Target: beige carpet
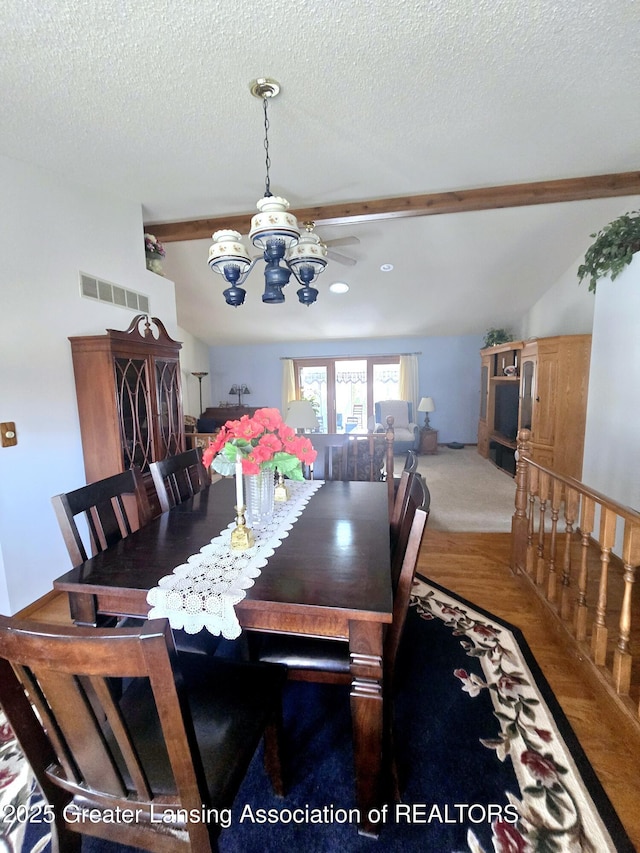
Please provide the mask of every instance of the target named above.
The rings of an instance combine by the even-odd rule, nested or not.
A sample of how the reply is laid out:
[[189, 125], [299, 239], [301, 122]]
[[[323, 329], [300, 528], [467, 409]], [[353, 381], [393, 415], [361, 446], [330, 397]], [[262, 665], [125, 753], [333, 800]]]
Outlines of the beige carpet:
[[[436, 455], [420, 455], [418, 469], [425, 479], [431, 494], [431, 508], [429, 527], [436, 530], [470, 532], [510, 532], [515, 498], [515, 482], [510, 475], [500, 470], [490, 462], [480, 456], [474, 446], [456, 450], [440, 446]], [[397, 458], [395, 469], [402, 468], [403, 460]]]

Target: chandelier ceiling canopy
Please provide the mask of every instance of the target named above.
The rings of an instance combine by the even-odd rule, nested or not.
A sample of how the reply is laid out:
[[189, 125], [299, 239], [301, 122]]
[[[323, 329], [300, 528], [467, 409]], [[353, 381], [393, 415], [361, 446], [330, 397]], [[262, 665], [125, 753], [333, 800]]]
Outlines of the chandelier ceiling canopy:
[[[264, 195], [257, 203], [258, 213], [252, 217], [249, 237], [253, 245], [262, 251], [262, 258], [266, 264], [264, 272], [265, 286], [261, 301], [274, 304], [284, 302], [285, 297], [282, 291], [293, 274], [301, 286], [297, 293], [300, 302], [308, 306], [316, 301], [319, 292], [313, 285], [317, 277], [326, 267], [327, 248], [313, 232], [313, 223], [304, 223], [306, 231], [301, 234], [296, 217], [288, 212], [289, 203], [286, 199], [272, 195], [270, 187], [270, 174], [268, 102], [280, 92], [280, 86], [277, 81], [267, 78], [260, 78], [250, 83], [250, 92], [263, 101], [265, 136], [264, 140], [266, 173]], [[234, 230], [221, 230], [214, 233], [208, 263], [212, 270], [224, 276], [228, 286], [223, 292], [228, 305], [242, 306], [246, 293], [243, 284], [260, 257], [252, 259], [242, 240], [241, 234]]]

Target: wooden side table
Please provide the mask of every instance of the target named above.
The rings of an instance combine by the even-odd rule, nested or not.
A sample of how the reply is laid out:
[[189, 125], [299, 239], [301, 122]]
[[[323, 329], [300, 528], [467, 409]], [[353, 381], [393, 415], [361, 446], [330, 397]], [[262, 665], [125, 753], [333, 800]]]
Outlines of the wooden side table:
[[438, 436], [438, 431], [433, 429], [428, 429], [422, 428], [420, 435], [420, 439], [419, 454], [436, 454], [438, 451], [438, 444], [437, 440]]

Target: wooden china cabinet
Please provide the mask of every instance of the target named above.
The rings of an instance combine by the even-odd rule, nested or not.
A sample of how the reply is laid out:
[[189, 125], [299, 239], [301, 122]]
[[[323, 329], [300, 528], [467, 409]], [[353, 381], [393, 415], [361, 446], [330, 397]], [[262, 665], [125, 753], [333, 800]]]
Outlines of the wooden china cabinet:
[[150, 463], [184, 451], [185, 445], [179, 354], [182, 344], [170, 338], [160, 319], [137, 314], [126, 331], [108, 329], [104, 335], [69, 338], [71, 343], [86, 479], [90, 483], [138, 465], [145, 476], [152, 505], [156, 503], [149, 468]]

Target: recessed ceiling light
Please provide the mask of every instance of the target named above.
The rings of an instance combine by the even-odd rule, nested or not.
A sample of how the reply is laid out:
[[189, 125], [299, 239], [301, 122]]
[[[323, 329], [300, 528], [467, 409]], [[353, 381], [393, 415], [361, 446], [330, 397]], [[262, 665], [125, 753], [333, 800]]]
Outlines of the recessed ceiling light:
[[349, 289], [349, 285], [344, 282], [337, 281], [333, 283], [329, 286], [329, 290], [334, 293], [342, 294], [347, 292]]
[[387, 263], [385, 263], [381, 265], [380, 270], [384, 272], [388, 272], [393, 270], [393, 264]]

